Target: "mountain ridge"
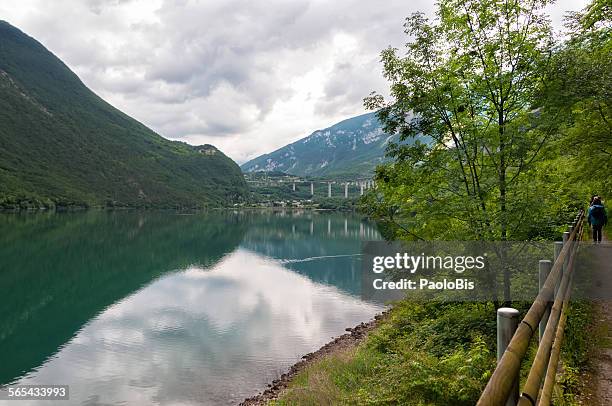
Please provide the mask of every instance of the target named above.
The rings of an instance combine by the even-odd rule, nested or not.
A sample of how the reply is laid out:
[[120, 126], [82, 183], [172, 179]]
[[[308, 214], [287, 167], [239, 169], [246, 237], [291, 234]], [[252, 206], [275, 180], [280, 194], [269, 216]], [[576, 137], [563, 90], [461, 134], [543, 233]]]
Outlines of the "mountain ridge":
[[5, 21], [0, 21], [0, 207], [51, 207], [61, 205], [159, 207], [216, 207], [244, 198], [247, 194], [246, 184], [238, 166], [213, 145], [193, 146], [186, 143], [166, 139], [112, 106], [86, 87], [74, 72], [39, 42]]
[[392, 140], [397, 141], [397, 136], [384, 133], [374, 111], [346, 119], [326, 128], [315, 131], [307, 136], [267, 154], [252, 159], [241, 165], [241, 169], [245, 172], [268, 171], [279, 170], [293, 175], [322, 177], [329, 176], [352, 178], [372, 176], [375, 167], [386, 161], [385, 154], [387, 143]]

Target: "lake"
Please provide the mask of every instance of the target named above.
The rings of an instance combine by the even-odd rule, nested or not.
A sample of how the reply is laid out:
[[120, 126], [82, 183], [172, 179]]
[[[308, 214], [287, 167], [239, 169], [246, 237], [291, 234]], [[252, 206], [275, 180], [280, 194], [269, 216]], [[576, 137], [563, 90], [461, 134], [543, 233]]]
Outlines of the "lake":
[[[288, 211], [222, 211], [184, 215], [168, 212], [113, 212], [91, 211], [83, 213], [0, 214], [0, 384], [70, 384], [70, 401], [63, 403], [79, 405], [135, 404], [158, 405], [235, 404], [260, 391], [305, 354], [316, 349], [354, 325], [372, 318], [383, 306], [361, 300], [361, 241], [381, 239], [374, 225], [353, 214]], [[8, 406], [35, 403], [24, 401], [4, 401]]]

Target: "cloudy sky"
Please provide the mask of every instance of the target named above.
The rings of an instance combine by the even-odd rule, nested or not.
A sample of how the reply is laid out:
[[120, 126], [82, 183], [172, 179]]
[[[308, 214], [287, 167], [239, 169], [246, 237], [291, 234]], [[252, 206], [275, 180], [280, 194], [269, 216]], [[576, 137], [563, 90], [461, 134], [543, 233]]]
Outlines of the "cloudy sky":
[[[194, 144], [213, 143], [239, 163], [282, 146], [341, 120], [364, 112], [362, 101], [372, 89], [385, 94], [386, 85], [381, 76], [379, 52], [390, 45], [399, 47], [405, 42], [402, 26], [405, 17], [415, 11], [433, 12], [433, 0], [387, 0], [383, 2], [358, 0], [129, 0], [0, 0], [0, 18], [9, 22], [40, 41], [78, 74], [85, 84], [116, 107], [144, 123], [167, 138], [181, 140]], [[550, 10], [554, 25], [559, 28], [563, 12], [583, 8], [587, 0], [559, 0]]]

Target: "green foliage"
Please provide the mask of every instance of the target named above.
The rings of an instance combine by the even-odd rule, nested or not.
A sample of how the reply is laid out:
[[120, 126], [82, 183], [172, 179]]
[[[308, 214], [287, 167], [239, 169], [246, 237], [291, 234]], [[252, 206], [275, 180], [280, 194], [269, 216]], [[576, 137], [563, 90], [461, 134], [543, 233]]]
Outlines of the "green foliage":
[[584, 373], [590, 368], [589, 362], [592, 354], [596, 347], [600, 345], [601, 332], [593, 331], [594, 320], [596, 313], [593, 302], [581, 300], [570, 302], [567, 319], [566, 329], [562, 345], [562, 366], [561, 373], [557, 375], [557, 387], [555, 404], [572, 406], [580, 404], [578, 397], [581, 393]]
[[27, 207], [86, 206], [190, 207], [219, 206], [246, 195], [246, 186], [237, 165], [213, 147], [208, 145], [196, 147], [183, 143], [166, 140], [141, 124], [106, 103], [87, 88], [63, 63], [40, 44], [6, 22], [0, 22], [0, 207], [16, 209]]
[[560, 387], [561, 391], [560, 395], [555, 393], [555, 405], [564, 406], [575, 406], [580, 404], [582, 402], [577, 402], [576, 394], [580, 385], [580, 372], [578, 368], [568, 366], [564, 366], [562, 375], [558, 379], [557, 385]]
[[[437, 4], [437, 19], [431, 23], [422, 13], [415, 13], [406, 20], [405, 29], [410, 38], [402, 55], [397, 49], [386, 49], [382, 54], [385, 76], [390, 83], [391, 101], [374, 93], [364, 101], [367, 107], [376, 109], [386, 132], [399, 134], [401, 141], [424, 133], [432, 138], [433, 143], [391, 143], [388, 152], [393, 162], [377, 167], [377, 188], [361, 201], [362, 209], [379, 220], [383, 227], [385, 237], [390, 239], [503, 240], [547, 240], [560, 238], [561, 226], [596, 193], [603, 195], [611, 188], [612, 118], [610, 111], [610, 20], [609, 7], [598, 1], [573, 18], [577, 22], [570, 38], [560, 46], [555, 46], [546, 16], [541, 12], [547, 1], [440, 0]], [[504, 300], [510, 300], [509, 276], [504, 278]]]
[[609, 0], [593, 0], [582, 12], [577, 14], [579, 26], [584, 30], [596, 29], [606, 24], [609, 24], [612, 20], [612, 5]]
[[378, 115], [387, 133], [399, 133], [401, 141], [424, 133], [433, 139], [431, 145], [417, 142], [412, 145], [392, 143], [388, 151], [394, 163], [378, 168], [377, 178], [387, 220], [397, 223], [399, 237], [441, 238], [488, 239], [520, 239], [523, 224], [535, 217], [530, 215], [532, 209], [541, 203], [539, 194], [528, 186], [533, 181], [529, 171], [539, 158], [542, 145], [550, 136], [548, 129], [539, 126], [532, 108], [539, 84], [545, 76], [544, 61], [552, 40], [548, 23], [540, 13], [545, 1], [492, 2], [488, 0], [444, 0], [437, 3], [438, 19], [432, 23], [421, 13], [416, 13], [406, 19], [405, 32], [411, 37], [402, 56], [397, 49], [386, 49], [382, 54], [385, 76], [390, 83], [392, 101], [386, 102], [381, 95], [374, 94], [365, 101], [367, 107], [380, 110]]
[[314, 203], [317, 204], [319, 209], [331, 210], [348, 211], [352, 211], [356, 210], [356, 199], [346, 199], [342, 197], [336, 198], [317, 198]]
[[350, 354], [342, 353], [313, 364], [298, 376], [285, 394], [277, 403], [282, 405], [297, 404], [387, 404], [430, 405], [434, 404], [473, 405], [484, 387], [494, 364], [495, 325], [486, 321], [494, 320], [494, 307], [490, 304], [472, 303], [432, 304], [400, 302], [377, 330], [369, 335], [366, 341]]
[[568, 24], [572, 29], [570, 39], [557, 49], [551, 60], [549, 80], [542, 93], [542, 102], [544, 117], [554, 120], [558, 132], [563, 135], [558, 152], [564, 162], [570, 165], [572, 170], [565, 182], [582, 188], [582, 192], [589, 195], [609, 192], [612, 188], [612, 107], [610, 103], [612, 99], [612, 16], [610, 12], [610, 5], [598, 0], [591, 3], [584, 11], [574, 14]]
[[562, 348], [563, 358], [567, 367], [583, 369], [587, 366], [589, 353], [592, 349], [594, 344], [592, 335], [589, 327], [592, 325], [594, 313], [593, 303], [586, 301], [573, 301], [570, 305], [566, 326], [566, 331]]

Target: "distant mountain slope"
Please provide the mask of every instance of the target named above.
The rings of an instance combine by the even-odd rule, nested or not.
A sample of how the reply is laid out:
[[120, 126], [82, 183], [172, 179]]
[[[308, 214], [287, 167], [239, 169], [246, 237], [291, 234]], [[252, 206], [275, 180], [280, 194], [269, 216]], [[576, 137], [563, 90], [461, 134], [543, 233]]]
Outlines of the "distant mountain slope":
[[200, 206], [218, 206], [244, 195], [247, 188], [238, 166], [213, 146], [194, 147], [185, 143], [169, 141], [113, 107], [89, 90], [72, 71], [42, 45], [6, 22], [0, 21], [0, 207], [20, 202], [35, 206], [71, 204], [149, 206], [153, 207]]
[[371, 176], [375, 167], [383, 161], [386, 147], [392, 136], [384, 133], [374, 113], [369, 113], [342, 121], [326, 129], [315, 131], [309, 136], [279, 149], [271, 153], [260, 156], [241, 165], [241, 169], [246, 172], [277, 170], [300, 176], [343, 176], [350, 177]]

